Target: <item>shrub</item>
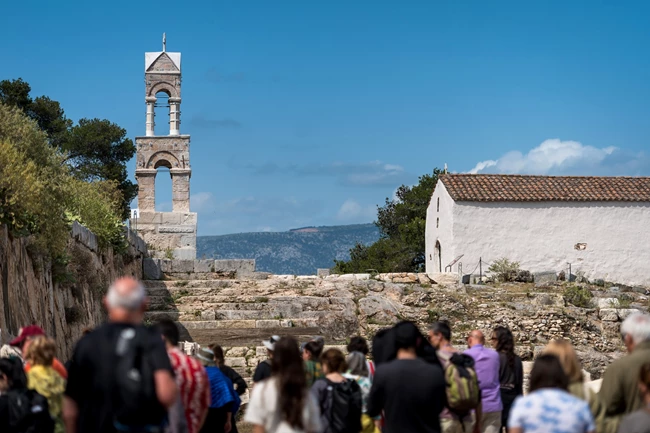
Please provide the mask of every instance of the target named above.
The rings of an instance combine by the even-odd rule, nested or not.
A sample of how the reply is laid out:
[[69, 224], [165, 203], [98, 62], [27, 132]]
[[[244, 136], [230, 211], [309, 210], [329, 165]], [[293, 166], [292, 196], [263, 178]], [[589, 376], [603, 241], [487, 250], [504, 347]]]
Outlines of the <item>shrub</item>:
[[565, 301], [577, 307], [586, 308], [591, 307], [593, 295], [589, 289], [585, 287], [576, 285], [569, 285], [565, 290], [563, 294]]
[[497, 282], [508, 282], [513, 281], [516, 279], [519, 272], [520, 271], [519, 262], [512, 262], [504, 257], [493, 262], [488, 269], [489, 273], [493, 274], [493, 279]]
[[31, 235], [33, 240], [33, 251], [46, 254], [53, 258], [63, 256], [69, 236], [70, 223], [77, 220], [96, 235], [101, 246], [115, 246], [119, 252], [126, 247], [121, 216], [122, 195], [115, 182], [101, 181], [83, 181], [72, 176], [69, 168], [65, 163], [65, 156], [49, 144], [46, 134], [20, 110], [0, 104], [0, 224], [6, 224], [17, 237]]

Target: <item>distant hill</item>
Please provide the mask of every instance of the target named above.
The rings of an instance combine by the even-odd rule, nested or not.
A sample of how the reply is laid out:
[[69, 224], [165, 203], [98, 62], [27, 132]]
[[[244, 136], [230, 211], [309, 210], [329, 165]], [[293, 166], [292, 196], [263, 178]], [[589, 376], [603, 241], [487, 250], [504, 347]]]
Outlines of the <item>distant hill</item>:
[[280, 274], [307, 275], [315, 274], [317, 268], [331, 268], [334, 264], [334, 260], [349, 260], [349, 250], [358, 242], [368, 245], [379, 239], [379, 229], [373, 224], [297, 228], [286, 232], [265, 232], [245, 233], [215, 236], [198, 236], [197, 241], [197, 258], [229, 259], [250, 258], [256, 259], [257, 270]]

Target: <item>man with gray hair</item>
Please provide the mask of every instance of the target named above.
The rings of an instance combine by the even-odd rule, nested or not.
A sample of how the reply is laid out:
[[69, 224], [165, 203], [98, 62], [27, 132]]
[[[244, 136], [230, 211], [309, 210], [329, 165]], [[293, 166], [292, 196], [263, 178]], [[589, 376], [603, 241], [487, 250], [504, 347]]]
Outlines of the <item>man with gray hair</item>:
[[598, 420], [597, 432], [615, 433], [623, 416], [641, 408], [643, 404], [638, 387], [638, 380], [641, 366], [650, 360], [650, 314], [635, 313], [626, 318], [621, 326], [621, 336], [629, 354], [611, 363], [605, 372], [600, 390], [598, 394], [599, 411], [601, 415]]
[[165, 424], [167, 411], [176, 401], [177, 386], [173, 377], [173, 372], [162, 338], [157, 330], [143, 326], [144, 313], [148, 304], [145, 290], [141, 283], [132, 277], [124, 277], [117, 280], [110, 286], [104, 302], [108, 312], [108, 322], [86, 335], [77, 343], [71, 361], [63, 408], [63, 415], [67, 433], [112, 433], [119, 431], [134, 433], [153, 433], [162, 432]]

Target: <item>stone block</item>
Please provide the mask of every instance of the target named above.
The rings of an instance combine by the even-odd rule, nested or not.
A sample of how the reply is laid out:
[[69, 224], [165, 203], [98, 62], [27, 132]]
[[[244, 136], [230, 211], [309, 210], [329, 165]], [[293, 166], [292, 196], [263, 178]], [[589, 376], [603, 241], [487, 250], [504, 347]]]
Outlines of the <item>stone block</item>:
[[632, 308], [628, 309], [618, 309], [617, 311], [618, 315], [621, 320], [624, 320], [631, 315], [637, 313], [639, 313], [639, 310]]
[[246, 347], [234, 347], [226, 351], [226, 356], [231, 358], [240, 357], [245, 357], [248, 352], [249, 349]]
[[280, 327], [280, 321], [278, 320], [256, 320], [255, 325], [256, 328], [276, 328]]
[[[171, 261], [172, 273], [190, 273], [194, 271], [194, 260], [180, 259], [176, 259]], [[175, 255], [179, 250], [174, 251]]]
[[165, 213], [161, 213], [161, 224], [168, 225], [180, 225], [181, 223], [182, 213], [174, 212], [163, 212]]
[[244, 275], [251, 274], [255, 272], [255, 260], [253, 259], [236, 260], [214, 260], [214, 266], [215, 272], [237, 272], [238, 275]]
[[162, 259], [159, 261], [161, 272], [164, 273], [171, 273], [172, 271], [172, 264], [173, 260], [166, 259]]
[[137, 220], [132, 220], [132, 224], [137, 224], [139, 228], [140, 224], [158, 224], [162, 223], [162, 213], [159, 212], [141, 211]]
[[194, 273], [208, 273], [213, 271], [214, 267], [214, 260], [195, 260], [194, 263]]
[[551, 284], [557, 281], [557, 274], [554, 272], [547, 271], [549, 272], [538, 272], [533, 274], [534, 276], [534, 281], [535, 283], [540, 285], [547, 284]]
[[294, 327], [293, 321], [289, 319], [284, 319], [280, 320], [280, 326], [282, 327], [289, 328]]
[[192, 225], [196, 226], [197, 224], [197, 213], [191, 212], [183, 212], [185, 213], [181, 213], [181, 221], [180, 223], [184, 225]]
[[264, 346], [260, 346], [256, 347], [256, 356], [259, 357], [266, 357], [268, 352], [266, 347]]
[[[176, 260], [189, 261], [193, 261], [196, 257], [196, 249], [194, 248], [181, 248], [173, 250], [174, 257]], [[193, 271], [188, 271], [191, 272]]]
[[216, 314], [214, 310], [204, 310], [206, 311], [202, 311], [200, 316], [201, 318], [201, 320], [207, 321], [211, 321], [216, 320]]
[[619, 317], [617, 313], [617, 310], [613, 308], [602, 308], [599, 312], [600, 319], [603, 321], [615, 322], [618, 321]]
[[195, 231], [195, 226], [173, 225], [161, 225], [158, 229], [159, 234], [160, 233], [194, 233]]
[[225, 364], [229, 366], [234, 368], [237, 367], [245, 367], [247, 366], [245, 357], [225, 357], [224, 360], [225, 360]]
[[616, 298], [597, 298], [597, 307], [602, 309], [603, 308], [607, 309], [608, 308], [616, 308], [620, 306], [620, 301]]
[[318, 269], [317, 270], [317, 276], [322, 278], [326, 277], [330, 275], [331, 271], [330, 269], [320, 268]]
[[356, 280], [369, 280], [370, 278], [370, 274], [366, 273], [361, 273], [363, 274], [354, 274]]
[[426, 273], [419, 273], [417, 274], [418, 282], [421, 284], [432, 284], [433, 282]]
[[179, 245], [182, 248], [195, 248], [196, 246], [196, 234], [192, 233], [194, 234], [190, 234], [182, 235], [180, 236]]
[[143, 261], [143, 273], [144, 279], [149, 280], [158, 280], [162, 279], [162, 273], [160, 263], [160, 259], [145, 258]]

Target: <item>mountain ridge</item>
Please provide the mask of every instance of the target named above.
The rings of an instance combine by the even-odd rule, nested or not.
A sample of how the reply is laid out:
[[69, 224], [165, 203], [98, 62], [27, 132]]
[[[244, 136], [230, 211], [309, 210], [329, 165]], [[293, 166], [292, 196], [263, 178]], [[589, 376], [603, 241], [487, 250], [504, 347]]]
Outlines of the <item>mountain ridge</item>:
[[379, 230], [373, 223], [336, 226], [313, 226], [301, 227], [282, 232], [258, 232], [242, 233], [214, 236], [197, 236], [197, 257], [211, 259], [256, 259], [257, 271], [270, 272], [275, 274], [314, 275], [318, 268], [331, 268], [334, 264], [334, 260], [349, 260], [349, 250], [358, 243], [366, 245], [372, 244], [380, 238]]

